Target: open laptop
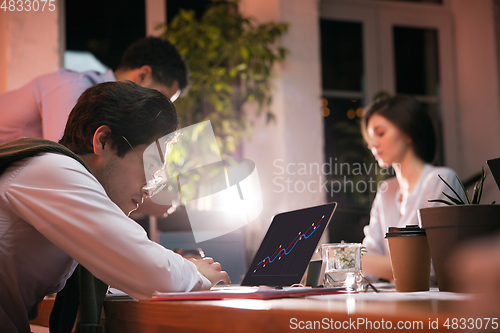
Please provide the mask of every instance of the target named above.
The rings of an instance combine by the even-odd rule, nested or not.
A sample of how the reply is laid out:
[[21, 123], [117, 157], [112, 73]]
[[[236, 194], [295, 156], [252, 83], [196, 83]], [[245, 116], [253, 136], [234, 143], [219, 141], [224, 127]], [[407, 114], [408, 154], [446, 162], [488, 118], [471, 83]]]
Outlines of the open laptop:
[[323, 233], [328, 225], [337, 206], [336, 202], [283, 213], [275, 216], [241, 284], [243, 286], [270, 286], [275, 287], [290, 286], [300, 282]]
[[323, 233], [328, 226], [337, 206], [336, 202], [323, 205], [282, 213], [275, 216], [240, 286], [217, 286], [208, 291], [201, 291], [186, 293], [156, 293], [152, 300], [156, 301], [177, 300], [211, 300], [231, 298], [246, 299], [268, 299], [345, 292], [345, 288], [321, 288], [321, 292], [311, 288], [294, 288], [276, 289], [268, 287], [280, 287], [291, 286], [300, 282]]

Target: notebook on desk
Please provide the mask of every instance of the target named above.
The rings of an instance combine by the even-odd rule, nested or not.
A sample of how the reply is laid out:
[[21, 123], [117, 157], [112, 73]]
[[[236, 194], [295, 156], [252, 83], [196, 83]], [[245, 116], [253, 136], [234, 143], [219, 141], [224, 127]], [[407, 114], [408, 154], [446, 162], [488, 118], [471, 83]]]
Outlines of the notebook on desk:
[[339, 287], [335, 288], [318, 288], [304, 287], [276, 289], [271, 287], [263, 286], [258, 287], [246, 287], [213, 289], [208, 291], [197, 291], [184, 293], [180, 292], [176, 293], [156, 293], [150, 301], [175, 301], [212, 300], [235, 299], [241, 299], [266, 300], [284, 298], [337, 294], [350, 293], [344, 288]]

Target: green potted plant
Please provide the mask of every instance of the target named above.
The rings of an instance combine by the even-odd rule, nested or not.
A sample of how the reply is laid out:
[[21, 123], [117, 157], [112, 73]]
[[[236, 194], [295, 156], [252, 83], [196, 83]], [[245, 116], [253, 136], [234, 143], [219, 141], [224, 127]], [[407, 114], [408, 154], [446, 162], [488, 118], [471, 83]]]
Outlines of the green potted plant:
[[447, 205], [446, 206], [418, 209], [418, 216], [422, 227], [426, 232], [430, 251], [436, 275], [438, 286], [441, 291], [454, 291], [455, 289], [447, 269], [448, 259], [455, 249], [467, 241], [474, 238], [486, 235], [492, 232], [500, 229], [500, 205], [488, 204], [480, 204], [484, 182], [486, 175], [483, 168], [479, 181], [475, 185], [471, 197], [458, 177], [457, 178], [464, 195], [460, 196], [457, 191], [439, 176], [439, 178], [452, 190], [452, 195], [442, 192], [447, 199], [437, 199], [429, 200], [429, 202], [439, 202]]
[[275, 119], [270, 107], [272, 99], [272, 71], [275, 64], [284, 60], [288, 50], [278, 45], [278, 40], [288, 30], [288, 24], [275, 22], [259, 23], [254, 19], [243, 15], [238, 11], [238, 1], [218, 1], [214, 1], [198, 20], [194, 11], [182, 10], [171, 21], [167, 26], [161, 25], [157, 28], [164, 29], [163, 37], [174, 45], [183, 56], [190, 71], [190, 88], [186, 95], [175, 102], [183, 127], [198, 123], [205, 120], [211, 121], [219, 148], [223, 154], [234, 154], [244, 137], [249, 134], [253, 126], [251, 119], [246, 115], [244, 105], [255, 102], [259, 115], [264, 113], [269, 123]]

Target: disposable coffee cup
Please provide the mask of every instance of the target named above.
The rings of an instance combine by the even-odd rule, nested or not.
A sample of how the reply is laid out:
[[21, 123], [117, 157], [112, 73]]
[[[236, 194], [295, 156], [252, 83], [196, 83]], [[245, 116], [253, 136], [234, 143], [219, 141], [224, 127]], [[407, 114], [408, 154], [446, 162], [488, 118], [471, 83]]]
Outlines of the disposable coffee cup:
[[425, 230], [420, 228], [416, 225], [408, 225], [403, 228], [389, 227], [385, 237], [388, 241], [392, 268], [396, 291], [401, 292], [429, 291], [429, 287], [431, 259]]

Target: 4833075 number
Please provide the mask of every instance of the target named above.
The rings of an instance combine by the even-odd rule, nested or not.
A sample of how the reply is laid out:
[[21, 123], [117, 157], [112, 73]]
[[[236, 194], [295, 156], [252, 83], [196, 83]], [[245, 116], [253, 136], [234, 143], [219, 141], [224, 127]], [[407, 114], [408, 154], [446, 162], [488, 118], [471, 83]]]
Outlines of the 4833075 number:
[[491, 329], [495, 330], [499, 328], [498, 318], [451, 318], [453, 319], [447, 318], [443, 325], [445, 327], [448, 329], [472, 329], [479, 330], [483, 329], [488, 330], [486, 329]]
[[57, 0], [3, 0], [3, 1], [0, 7], [0, 10], [12, 12], [19, 11], [17, 12], [26, 11], [35, 11], [35, 12], [48, 10], [49, 11], [53, 11], [56, 9], [55, 2]]

